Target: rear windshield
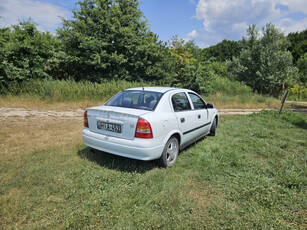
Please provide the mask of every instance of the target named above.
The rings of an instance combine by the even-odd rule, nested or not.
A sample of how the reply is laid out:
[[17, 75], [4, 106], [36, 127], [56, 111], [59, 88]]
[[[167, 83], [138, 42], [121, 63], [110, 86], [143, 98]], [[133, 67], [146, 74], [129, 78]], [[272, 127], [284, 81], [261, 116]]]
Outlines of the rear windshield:
[[109, 106], [113, 106], [131, 108], [137, 109], [148, 110], [153, 111], [162, 95], [162, 93], [148, 91], [136, 90], [126, 90], [128, 91], [123, 91], [119, 93], [109, 100], [105, 105]]

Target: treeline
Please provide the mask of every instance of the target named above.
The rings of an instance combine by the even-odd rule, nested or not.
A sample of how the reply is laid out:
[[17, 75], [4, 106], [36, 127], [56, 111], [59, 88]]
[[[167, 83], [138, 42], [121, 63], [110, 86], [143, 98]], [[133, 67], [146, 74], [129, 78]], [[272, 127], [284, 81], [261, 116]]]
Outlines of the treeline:
[[21, 22], [17, 25], [0, 29], [0, 82], [2, 88], [6, 88], [13, 83], [42, 79], [70, 79], [76, 81], [88, 81], [100, 83], [123, 80], [152, 82], [156, 85], [166, 85], [191, 88], [201, 93], [206, 94], [213, 91], [213, 81], [218, 78], [223, 78], [236, 81], [243, 81], [255, 91], [265, 94], [277, 95], [286, 87], [291, 87], [297, 84], [302, 85], [306, 84], [307, 54], [307, 30], [300, 33], [289, 34], [287, 39], [273, 24], [267, 24], [262, 30], [262, 37], [255, 26], [249, 26], [246, 36], [239, 41], [224, 41], [208, 48], [201, 49], [192, 41], [187, 42], [175, 36], [168, 42], [159, 41], [158, 36], [151, 32], [146, 20], [140, 9], [138, 0], [84, 0], [78, 2], [78, 6], [73, 12], [73, 19], [69, 20], [63, 19], [62, 26], [58, 28], [55, 34], [38, 31], [36, 24], [30, 20]]

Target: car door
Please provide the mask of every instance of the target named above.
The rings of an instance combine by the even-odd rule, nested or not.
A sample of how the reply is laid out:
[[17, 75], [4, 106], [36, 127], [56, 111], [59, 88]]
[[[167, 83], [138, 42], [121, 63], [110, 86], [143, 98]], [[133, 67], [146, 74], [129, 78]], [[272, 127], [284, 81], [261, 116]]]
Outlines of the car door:
[[204, 135], [206, 133], [210, 130], [211, 124], [211, 120], [210, 113], [206, 107], [206, 104], [201, 97], [194, 93], [190, 92], [188, 94], [190, 99], [193, 106], [193, 111], [195, 115], [196, 123], [196, 131], [198, 134], [198, 136]]
[[176, 116], [177, 122], [178, 125], [182, 133], [181, 146], [184, 146], [193, 140], [197, 137], [197, 133], [195, 131], [196, 125], [197, 127], [197, 122], [195, 118], [195, 114], [193, 110], [192, 109], [190, 102], [186, 93], [184, 92], [180, 92], [172, 95], [171, 99], [175, 116]]

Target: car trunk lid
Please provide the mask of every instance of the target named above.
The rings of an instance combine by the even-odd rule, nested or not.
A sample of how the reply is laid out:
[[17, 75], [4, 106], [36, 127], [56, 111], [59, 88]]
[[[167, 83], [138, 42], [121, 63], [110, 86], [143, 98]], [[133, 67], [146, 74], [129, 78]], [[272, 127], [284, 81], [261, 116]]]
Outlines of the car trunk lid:
[[87, 109], [87, 114], [89, 127], [90, 131], [110, 136], [127, 139], [134, 139], [135, 134], [135, 130], [137, 123], [138, 119], [140, 116], [150, 112], [150, 111], [135, 109], [117, 107], [109, 106], [97, 106], [99, 107], [94, 107]]

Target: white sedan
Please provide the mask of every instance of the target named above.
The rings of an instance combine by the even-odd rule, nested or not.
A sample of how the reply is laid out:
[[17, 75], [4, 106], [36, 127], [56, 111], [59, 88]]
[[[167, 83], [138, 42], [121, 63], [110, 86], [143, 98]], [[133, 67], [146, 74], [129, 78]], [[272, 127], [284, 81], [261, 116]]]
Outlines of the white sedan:
[[136, 88], [131, 88], [120, 92], [108, 101], [105, 105], [89, 108], [84, 112], [84, 127], [82, 133], [82, 137], [86, 145], [94, 149], [130, 158], [142, 160], [156, 160], [159, 165], [163, 167], [169, 167], [173, 165], [178, 157], [179, 151], [206, 135], [214, 136], [216, 131], [219, 119], [218, 111], [214, 108], [212, 104], [207, 103], [197, 94], [191, 90], [166, 87], [140, 87]]

